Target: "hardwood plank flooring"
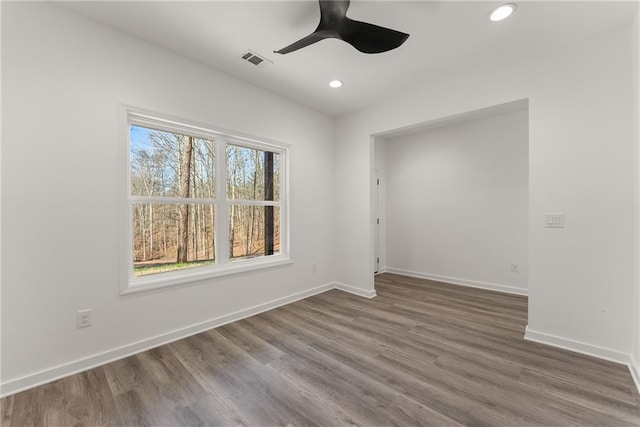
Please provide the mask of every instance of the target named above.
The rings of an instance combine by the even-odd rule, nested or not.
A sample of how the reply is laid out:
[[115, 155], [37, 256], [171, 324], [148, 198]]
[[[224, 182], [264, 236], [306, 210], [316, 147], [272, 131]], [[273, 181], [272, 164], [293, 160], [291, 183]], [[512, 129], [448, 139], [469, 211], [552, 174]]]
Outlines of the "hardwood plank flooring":
[[522, 340], [527, 319], [527, 298], [389, 274], [376, 276], [377, 297], [369, 300], [334, 290], [87, 371], [1, 400], [1, 426], [206, 426], [354, 426], [640, 426], [640, 399], [626, 366]]

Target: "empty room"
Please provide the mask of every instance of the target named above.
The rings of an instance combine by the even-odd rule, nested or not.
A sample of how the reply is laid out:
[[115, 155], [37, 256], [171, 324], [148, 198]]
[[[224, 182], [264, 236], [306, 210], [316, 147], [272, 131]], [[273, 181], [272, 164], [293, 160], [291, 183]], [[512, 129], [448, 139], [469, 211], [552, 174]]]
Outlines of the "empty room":
[[215, 426], [410, 426], [640, 426], [640, 29], [638, 1], [265, 1], [1, 1], [0, 425], [5, 426]]

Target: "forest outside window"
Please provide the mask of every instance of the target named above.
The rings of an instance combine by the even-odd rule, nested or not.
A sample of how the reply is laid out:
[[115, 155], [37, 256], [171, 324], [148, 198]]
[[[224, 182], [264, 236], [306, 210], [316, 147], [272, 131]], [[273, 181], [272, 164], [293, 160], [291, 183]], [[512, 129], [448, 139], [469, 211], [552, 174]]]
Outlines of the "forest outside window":
[[127, 216], [127, 277], [123, 293], [171, 285], [289, 262], [286, 249], [286, 206], [284, 196], [286, 148], [275, 144], [248, 139], [127, 110]]

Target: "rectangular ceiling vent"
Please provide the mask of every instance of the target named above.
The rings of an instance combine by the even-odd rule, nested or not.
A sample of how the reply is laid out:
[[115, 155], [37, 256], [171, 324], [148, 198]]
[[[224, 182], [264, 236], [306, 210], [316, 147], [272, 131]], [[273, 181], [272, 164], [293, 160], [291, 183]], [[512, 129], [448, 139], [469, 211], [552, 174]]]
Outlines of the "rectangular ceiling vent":
[[264, 68], [273, 63], [262, 56], [261, 56], [250, 50], [247, 50], [245, 54], [241, 58], [256, 66], [260, 68]]

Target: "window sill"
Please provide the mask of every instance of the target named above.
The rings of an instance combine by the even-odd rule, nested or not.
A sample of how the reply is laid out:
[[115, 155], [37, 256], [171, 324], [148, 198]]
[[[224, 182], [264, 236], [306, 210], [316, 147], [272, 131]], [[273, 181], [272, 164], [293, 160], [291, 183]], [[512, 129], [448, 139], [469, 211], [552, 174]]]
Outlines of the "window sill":
[[192, 269], [188, 271], [179, 271], [146, 276], [129, 278], [128, 283], [121, 289], [120, 294], [125, 295], [181, 285], [214, 278], [223, 277], [292, 264], [292, 260], [282, 255], [276, 255], [265, 259], [237, 260], [224, 265], [209, 266]]

